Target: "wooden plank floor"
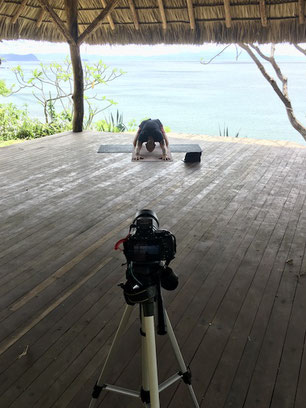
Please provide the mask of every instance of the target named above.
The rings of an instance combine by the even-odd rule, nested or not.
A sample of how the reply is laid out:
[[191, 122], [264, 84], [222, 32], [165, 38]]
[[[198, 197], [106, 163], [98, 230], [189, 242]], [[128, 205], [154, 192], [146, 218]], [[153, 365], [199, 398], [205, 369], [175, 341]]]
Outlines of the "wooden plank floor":
[[[124, 281], [124, 256], [113, 249], [114, 243], [125, 235], [137, 209], [152, 208], [160, 218], [160, 226], [173, 232], [178, 242], [177, 256], [171, 265], [181, 280], [177, 291], [163, 293], [168, 313], [185, 359], [192, 369], [194, 388], [202, 408], [267, 408], [306, 408], [306, 360], [305, 345], [306, 323], [306, 266], [305, 247], [306, 225], [306, 149], [249, 143], [201, 140], [203, 155], [201, 164], [188, 166], [182, 162], [183, 153], [173, 153], [174, 162], [131, 163], [130, 154], [96, 154], [100, 144], [131, 142], [132, 136], [85, 133], [57, 135], [0, 149], [1, 184], [0, 323], [0, 408], [79, 408], [88, 406], [92, 390], [125, 306], [119, 283]], [[139, 320], [135, 310], [108, 379], [125, 387], [138, 389], [140, 383]], [[160, 381], [169, 378], [178, 368], [166, 337], [157, 337]], [[176, 384], [161, 394], [161, 407], [186, 408], [193, 406], [185, 385]], [[143, 406], [138, 400], [113, 394], [105, 394], [97, 406], [111, 408], [134, 408]], [[171, 139], [178, 144], [187, 141]]]

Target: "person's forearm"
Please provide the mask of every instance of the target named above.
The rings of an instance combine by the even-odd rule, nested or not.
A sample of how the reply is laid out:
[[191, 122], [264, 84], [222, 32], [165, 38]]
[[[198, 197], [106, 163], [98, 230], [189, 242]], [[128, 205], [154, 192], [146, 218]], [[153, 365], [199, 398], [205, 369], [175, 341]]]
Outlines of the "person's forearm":
[[163, 138], [167, 147], [169, 146], [169, 142], [166, 134], [163, 127], [162, 129], [161, 127], [162, 135], [163, 133]]
[[136, 147], [137, 141], [139, 136], [140, 130], [139, 128], [135, 136], [133, 143], [134, 147]]
[[164, 144], [162, 145], [161, 146], [161, 147], [163, 155], [167, 155], [167, 150], [165, 144]]

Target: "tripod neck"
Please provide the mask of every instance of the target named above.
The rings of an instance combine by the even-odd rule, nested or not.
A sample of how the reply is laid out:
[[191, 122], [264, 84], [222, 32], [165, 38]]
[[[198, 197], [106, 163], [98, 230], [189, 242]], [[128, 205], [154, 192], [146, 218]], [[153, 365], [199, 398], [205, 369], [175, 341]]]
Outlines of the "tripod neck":
[[165, 319], [165, 313], [160, 282], [159, 279], [155, 286], [156, 292], [154, 299], [152, 298], [144, 302], [140, 303], [140, 307], [142, 310], [144, 318], [145, 317], [154, 316], [155, 314], [155, 310], [156, 308], [157, 316], [157, 334], [161, 335], [165, 335], [167, 333]]
[[145, 317], [154, 316], [155, 312], [154, 314], [155, 306], [155, 302], [153, 301], [148, 301], [140, 304], [140, 308], [142, 308], [144, 318]]

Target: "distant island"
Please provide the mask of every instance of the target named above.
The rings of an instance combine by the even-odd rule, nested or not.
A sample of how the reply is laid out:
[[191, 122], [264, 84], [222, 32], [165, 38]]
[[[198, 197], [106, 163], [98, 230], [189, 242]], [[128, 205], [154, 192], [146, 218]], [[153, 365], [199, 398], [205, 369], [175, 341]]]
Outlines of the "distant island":
[[39, 61], [37, 57], [33, 54], [27, 54], [23, 55], [17, 54], [2, 54], [1, 56], [0, 54], [0, 58], [3, 64], [4, 61]]

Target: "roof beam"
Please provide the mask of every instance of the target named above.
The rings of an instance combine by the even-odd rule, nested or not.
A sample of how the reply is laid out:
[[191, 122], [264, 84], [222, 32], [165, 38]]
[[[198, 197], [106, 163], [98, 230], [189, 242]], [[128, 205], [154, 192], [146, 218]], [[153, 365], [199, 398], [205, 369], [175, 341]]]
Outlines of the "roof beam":
[[[107, 17], [107, 19], [109, 23], [112, 30], [115, 30], [115, 25], [112, 18], [110, 14]], [[102, 5], [105, 9], [106, 5], [107, 5], [105, 0], [101, 0]]]
[[193, 31], [195, 28], [195, 20], [194, 13], [193, 4], [192, 0], [187, 0], [187, 6], [188, 12], [190, 23], [190, 27]]
[[305, 22], [305, 0], [298, 0], [298, 10], [299, 24], [304, 24]]
[[158, 5], [159, 9], [162, 22], [162, 27], [165, 31], [167, 27], [167, 22], [164, 8], [163, 1], [164, 0], [158, 0]]
[[230, 0], [224, 0], [224, 4], [225, 18], [225, 23], [227, 28], [231, 28], [231, 19], [230, 4]]
[[38, 0], [38, 1], [44, 10], [50, 15], [52, 19], [55, 23], [58, 28], [66, 39], [68, 43], [72, 44], [75, 43], [75, 42], [70, 33], [66, 27], [66, 26], [54, 11], [47, 0]]
[[114, 9], [120, 0], [110, 0], [106, 7], [96, 18], [84, 31], [79, 37], [78, 41], [78, 45], [85, 41], [86, 37], [90, 35], [91, 33], [97, 29], [99, 25]]
[[39, 28], [41, 25], [46, 12], [44, 12], [46, 11], [42, 8], [39, 15], [37, 20], [36, 22], [36, 26]]
[[133, 0], [128, 0], [130, 9], [132, 13], [134, 24], [136, 30], [139, 30], [139, 22], [137, 13]]
[[266, 2], [265, 0], [259, 0], [259, 7], [260, 11], [261, 23], [263, 27], [267, 27], [268, 23], [267, 17]]
[[23, 0], [19, 6], [16, 13], [12, 18], [12, 24], [15, 24], [17, 20], [26, 6], [27, 0]]

